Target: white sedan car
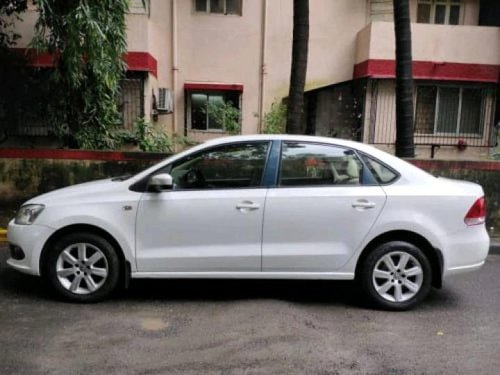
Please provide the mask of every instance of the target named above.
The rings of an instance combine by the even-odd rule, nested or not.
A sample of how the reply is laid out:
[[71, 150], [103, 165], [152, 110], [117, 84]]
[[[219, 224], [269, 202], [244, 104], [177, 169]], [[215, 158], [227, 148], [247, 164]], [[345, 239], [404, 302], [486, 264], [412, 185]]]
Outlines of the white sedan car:
[[489, 249], [489, 239], [485, 226], [484, 192], [478, 184], [435, 177], [402, 160], [364, 144], [329, 138], [281, 135], [228, 137], [213, 140], [171, 157], [134, 176], [102, 180], [69, 187], [35, 197], [22, 206], [8, 228], [11, 257], [7, 264], [20, 271], [45, 277], [62, 296], [74, 301], [86, 302], [102, 300], [120, 285], [127, 285], [130, 278], [184, 278], [307, 279], [356, 280], [371, 302], [384, 309], [402, 310], [410, 308], [424, 299], [432, 286], [440, 287], [444, 278], [450, 275], [479, 269], [484, 263]]

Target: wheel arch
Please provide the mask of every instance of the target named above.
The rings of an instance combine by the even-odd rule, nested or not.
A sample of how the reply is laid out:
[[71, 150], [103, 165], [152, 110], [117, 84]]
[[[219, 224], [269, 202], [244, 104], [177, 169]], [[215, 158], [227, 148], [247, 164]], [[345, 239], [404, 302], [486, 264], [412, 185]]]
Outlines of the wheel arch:
[[410, 243], [416, 246], [423, 251], [425, 255], [428, 259], [431, 265], [432, 271], [432, 286], [439, 288], [442, 286], [443, 263], [443, 257], [441, 251], [433, 246], [426, 238], [419, 234], [408, 230], [394, 230], [379, 235], [370, 241], [365, 247], [358, 258], [355, 270], [355, 278], [358, 278], [359, 273], [364, 260], [370, 252], [382, 244], [391, 241], [402, 241]]
[[40, 274], [42, 277], [46, 275], [46, 263], [50, 248], [60, 239], [66, 235], [72, 233], [91, 233], [102, 237], [109, 242], [114, 249], [115, 249], [120, 262], [120, 267], [121, 281], [123, 285], [127, 286], [129, 280], [131, 267], [129, 262], [125, 257], [123, 250], [118, 241], [107, 231], [97, 226], [89, 224], [72, 224], [59, 229], [50, 236], [43, 246], [39, 261], [39, 266]]

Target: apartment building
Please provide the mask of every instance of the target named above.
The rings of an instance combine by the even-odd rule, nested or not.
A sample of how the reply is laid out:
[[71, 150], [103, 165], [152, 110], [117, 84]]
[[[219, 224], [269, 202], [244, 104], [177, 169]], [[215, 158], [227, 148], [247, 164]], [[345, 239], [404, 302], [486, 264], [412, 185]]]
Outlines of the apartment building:
[[[128, 67], [127, 77], [123, 82], [121, 105], [125, 127], [130, 127], [135, 118], [143, 116], [156, 122], [172, 133], [184, 134], [197, 141], [224, 135], [222, 124], [214, 122], [204, 111], [208, 103], [229, 102], [241, 111], [241, 128], [244, 135], [262, 131], [262, 119], [273, 103], [282, 101], [288, 94], [291, 57], [293, 0], [148, 0], [144, 8], [142, 0], [133, 0], [127, 17], [128, 51], [125, 57]], [[411, 9], [415, 87], [415, 138], [418, 156], [484, 157], [496, 141], [495, 113], [500, 72], [500, 4], [494, 0], [411, 0]], [[306, 94], [307, 133], [356, 139], [390, 149], [395, 139], [394, 69], [395, 63], [392, 0], [310, 0], [310, 34]], [[21, 36], [17, 48], [28, 48], [37, 16], [35, 7], [30, 7], [16, 27]], [[32, 58], [31, 65], [50, 68], [51, 56], [38, 55]]]

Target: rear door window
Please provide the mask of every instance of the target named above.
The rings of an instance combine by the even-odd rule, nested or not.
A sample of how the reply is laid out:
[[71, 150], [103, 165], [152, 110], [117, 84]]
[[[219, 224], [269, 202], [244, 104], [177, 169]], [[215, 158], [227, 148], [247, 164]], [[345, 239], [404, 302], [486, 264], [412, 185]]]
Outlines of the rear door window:
[[363, 165], [357, 156], [354, 151], [340, 147], [331, 145], [297, 142], [284, 142], [282, 152], [280, 171], [279, 185], [284, 187], [291, 186], [320, 186], [343, 185], [361, 185], [363, 172], [362, 174]]

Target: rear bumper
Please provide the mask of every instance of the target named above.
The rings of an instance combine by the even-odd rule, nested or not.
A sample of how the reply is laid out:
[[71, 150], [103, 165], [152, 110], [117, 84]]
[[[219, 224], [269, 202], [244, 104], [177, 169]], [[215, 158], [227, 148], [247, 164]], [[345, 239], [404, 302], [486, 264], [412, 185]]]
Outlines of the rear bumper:
[[53, 228], [48, 227], [41, 225], [17, 225], [12, 220], [9, 224], [7, 234], [8, 243], [21, 248], [24, 254], [24, 258], [19, 260], [12, 258], [12, 257], [7, 260], [7, 264], [11, 267], [21, 272], [33, 275], [40, 275], [40, 256], [44, 245], [48, 239], [55, 231]]
[[478, 270], [484, 263], [489, 251], [490, 243], [490, 239], [484, 225], [468, 227], [462, 231], [444, 238], [442, 242], [446, 246], [443, 246], [444, 266], [443, 277]]
[[449, 276], [454, 274], [458, 274], [468, 272], [475, 271], [479, 269], [484, 265], [485, 261], [482, 261], [482, 262], [475, 264], [457, 267], [451, 268], [447, 270], [446, 276]]

